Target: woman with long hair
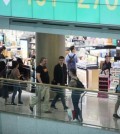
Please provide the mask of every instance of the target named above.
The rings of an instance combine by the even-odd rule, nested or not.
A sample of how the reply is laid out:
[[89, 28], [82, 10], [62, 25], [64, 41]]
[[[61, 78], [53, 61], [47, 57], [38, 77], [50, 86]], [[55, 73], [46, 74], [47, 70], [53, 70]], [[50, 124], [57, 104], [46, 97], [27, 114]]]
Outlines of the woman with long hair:
[[[75, 116], [75, 120], [73, 121], [77, 121], [82, 122], [83, 121], [82, 116], [81, 109], [80, 111], [79, 105], [79, 101], [81, 96], [81, 92], [82, 93], [85, 91], [72, 90], [72, 95], [71, 96], [74, 108]], [[76, 74], [76, 70], [74, 69], [70, 69], [69, 74], [71, 78], [69, 85], [70, 87], [83, 88], [84, 90], [84, 85], [82, 83], [78, 78]]]

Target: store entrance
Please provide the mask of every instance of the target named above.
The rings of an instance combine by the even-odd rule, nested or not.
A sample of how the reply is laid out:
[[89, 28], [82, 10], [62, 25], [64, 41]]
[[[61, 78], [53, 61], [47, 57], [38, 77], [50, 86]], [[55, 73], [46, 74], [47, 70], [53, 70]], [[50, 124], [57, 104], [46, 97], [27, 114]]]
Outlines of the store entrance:
[[[12, 68], [13, 62], [17, 60], [19, 64], [19, 68], [20, 72], [23, 76], [22, 77], [23, 80], [27, 80], [33, 82], [37, 81], [36, 80], [35, 74], [36, 62], [36, 57], [35, 52], [36, 54], [35, 37], [35, 33], [33, 32], [20, 31], [12, 30], [2, 30], [4, 29], [0, 30], [0, 49], [2, 50], [3, 47], [7, 48], [4, 50], [6, 51], [1, 51], [1, 55], [4, 55], [4, 57], [0, 57], [0, 61], [4, 61], [6, 64], [7, 71], [6, 76], [8, 79], [11, 70]], [[31, 91], [32, 89], [33, 88], [28, 86], [29, 90]]]
[[[66, 56], [69, 52], [69, 47], [73, 45], [75, 46], [76, 50], [76, 54], [78, 58], [77, 69], [77, 74], [80, 80], [82, 81], [86, 88], [93, 90], [99, 90], [100, 86], [99, 80], [100, 74], [104, 75], [105, 77], [109, 77], [107, 83], [108, 81], [108, 85], [104, 86], [105, 89], [115, 89], [115, 88], [118, 83], [119, 79], [119, 75], [120, 69], [119, 70], [120, 65], [119, 61], [120, 51], [120, 43], [119, 39], [91, 37], [82, 36], [70, 35], [65, 35], [65, 47], [66, 49], [65, 54]], [[7, 60], [7, 65], [9, 69], [12, 65], [12, 60], [16, 60], [17, 58], [21, 58], [23, 63], [26, 67], [26, 69], [29, 69], [30, 74], [29, 78], [32, 82], [36, 82], [35, 70], [36, 66], [36, 53], [35, 32], [18, 31], [14, 30], [0, 30], [0, 47], [5, 46], [6, 50], [4, 54]], [[105, 60], [105, 56], [108, 56], [110, 60], [111, 64], [110, 74], [102, 74], [101, 71], [103, 64]], [[102, 87], [105, 84], [103, 83]]]
[[[120, 43], [119, 39], [105, 38], [97, 38], [81, 36], [71, 36], [67, 35], [66, 38], [66, 53], [68, 53], [68, 51], [67, 51], [71, 45], [74, 45], [76, 48], [76, 53], [78, 57], [79, 60], [77, 64], [77, 74], [80, 80], [82, 81], [86, 88], [96, 91], [106, 91], [115, 92], [115, 89], [116, 87], [119, 83], [120, 65], [120, 57], [119, 59], [120, 54], [119, 45]], [[104, 94], [100, 94], [98, 96], [107, 98], [108, 96]], [[106, 62], [108, 61], [109, 67], [108, 66]]]

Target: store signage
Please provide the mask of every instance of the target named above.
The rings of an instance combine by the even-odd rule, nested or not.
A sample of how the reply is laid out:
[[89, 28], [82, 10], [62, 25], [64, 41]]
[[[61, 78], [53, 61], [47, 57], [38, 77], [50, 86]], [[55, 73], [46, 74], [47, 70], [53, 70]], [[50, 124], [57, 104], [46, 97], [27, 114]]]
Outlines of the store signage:
[[8, 3], [9, 5], [10, 0], [3, 0], [3, 1], [7, 7]]
[[120, 0], [0, 0], [0, 15], [5, 16], [21, 17], [26, 18], [54, 20], [68, 21], [73, 22], [93, 23], [102, 24], [106, 24], [119, 25], [120, 23]]

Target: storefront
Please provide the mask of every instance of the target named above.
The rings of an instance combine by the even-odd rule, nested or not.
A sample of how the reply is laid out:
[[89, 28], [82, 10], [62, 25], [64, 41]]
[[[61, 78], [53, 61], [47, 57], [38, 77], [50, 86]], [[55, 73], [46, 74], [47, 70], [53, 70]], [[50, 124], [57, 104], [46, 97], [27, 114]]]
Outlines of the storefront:
[[[36, 1], [30, 0], [20, 1], [10, 0], [12, 1], [0, 0], [0, 6], [1, 10], [0, 12], [1, 18], [0, 27], [3, 28], [31, 31], [33, 32], [48, 33], [66, 35], [76, 35], [80, 37], [76, 39], [71, 36], [70, 41], [72, 37], [73, 42], [72, 43], [76, 46], [78, 55], [80, 58], [78, 65], [78, 75], [83, 82], [87, 88], [95, 90], [99, 88], [99, 79], [100, 69], [101, 65], [104, 60], [104, 56], [111, 53], [111, 60], [113, 67], [115, 64], [119, 69], [119, 62], [114, 63], [114, 57], [118, 58], [119, 53], [118, 49], [116, 53], [116, 48], [105, 48], [105, 46], [112, 46], [116, 47], [117, 44], [115, 43], [117, 39], [120, 39], [120, 35], [119, 28], [120, 30], [119, 7], [120, 4], [118, 0], [111, 1], [109, 0], [103, 0], [102, 2], [98, 0], [91, 0], [91, 2], [85, 1], [80, 1], [72, 0], [68, 2], [62, 1], [59, 2], [54, 0], [49, 2], [44, 0], [42, 1]], [[29, 44], [31, 44], [32, 50], [30, 47], [30, 54], [26, 53], [25, 51], [23, 55], [21, 49], [26, 51], [26, 47], [28, 49], [26, 41], [22, 38], [18, 44], [24, 44], [23, 47], [18, 46], [16, 51], [16, 43], [12, 43], [13, 48], [8, 49], [9, 50], [8, 55], [11, 59], [12, 55], [10, 49], [14, 49], [16, 52], [16, 55], [22, 55], [23, 58], [30, 58], [32, 53], [33, 56], [35, 52], [34, 40], [29, 40]], [[66, 48], [70, 47], [66, 44]], [[62, 9], [66, 9], [65, 11]], [[66, 36], [66, 40], [68, 39]], [[115, 77], [116, 79], [116, 72]], [[21, 11], [22, 8], [22, 13]], [[17, 41], [18, 43], [18, 38]], [[69, 43], [71, 46], [70, 42]]]
[[[75, 45], [76, 47], [76, 53], [79, 59], [79, 61], [77, 64], [77, 72], [79, 79], [83, 82], [87, 89], [98, 90], [99, 88], [100, 83], [99, 82], [99, 78], [101, 75], [104, 76], [106, 75], [103, 73], [102, 72], [102, 66], [105, 60], [105, 56], [110, 56], [110, 61], [112, 66], [110, 73], [110, 79], [109, 77], [106, 73], [107, 78], [108, 76], [108, 83], [109, 83], [107, 88], [111, 89], [115, 89], [116, 85], [118, 84], [118, 80], [119, 68], [120, 68], [119, 63], [119, 59], [115, 59], [119, 57], [118, 51], [119, 53], [119, 40], [110, 38], [95, 38], [91, 37], [75, 36], [66, 36], [66, 51], [71, 45]], [[110, 80], [110, 84], [109, 82]]]
[[[119, 64], [119, 59], [117, 59], [119, 56], [119, 40], [110, 38], [98, 38], [70, 35], [66, 35], [65, 41], [66, 53], [65, 51], [66, 55], [68, 52], [68, 48], [73, 44], [76, 48], [76, 53], [78, 57], [79, 61], [77, 64], [77, 74], [79, 78], [84, 84], [86, 88], [94, 90], [98, 90], [99, 88], [99, 78], [101, 71], [101, 67], [103, 63], [105, 60], [105, 56], [108, 55], [110, 56], [110, 61], [112, 64], [111, 74], [110, 79], [110, 84], [109, 89], [114, 89], [118, 83], [118, 77], [120, 69]], [[9, 30], [1, 30], [1, 35], [0, 39], [1, 45], [5, 45], [7, 50], [5, 56], [6, 54], [7, 59], [13, 59], [16, 57], [22, 58], [24, 64], [30, 66], [31, 69], [33, 64], [34, 66], [34, 63], [32, 63], [32, 59], [35, 59], [35, 53], [36, 49], [35, 42], [35, 33], [19, 31]]]
[[22, 58], [26, 65], [28, 65], [31, 63], [27, 62], [31, 59], [29, 58], [35, 57], [35, 33], [29, 32], [20, 31], [14, 30], [0, 30], [0, 47], [2, 47], [4, 45], [6, 48], [5, 57], [8, 59], [14, 59], [16, 57]]

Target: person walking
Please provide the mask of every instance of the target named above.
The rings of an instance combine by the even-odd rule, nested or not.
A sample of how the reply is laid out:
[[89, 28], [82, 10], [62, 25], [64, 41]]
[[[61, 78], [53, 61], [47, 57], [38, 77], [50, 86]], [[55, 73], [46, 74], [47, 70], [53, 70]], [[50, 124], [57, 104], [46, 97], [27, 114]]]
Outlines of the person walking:
[[[81, 111], [79, 107], [79, 101], [81, 96], [81, 92], [82, 93], [85, 91], [72, 90], [72, 95], [71, 95], [74, 108], [75, 116], [75, 121], [77, 121], [82, 122], [83, 120]], [[79, 80], [76, 74], [76, 70], [74, 69], [70, 69], [69, 74], [71, 76], [71, 80], [69, 84], [70, 87], [83, 88], [84, 89], [85, 88], [81, 81]]]
[[[57, 65], [55, 65], [54, 70], [54, 82], [57, 84], [55, 85], [59, 85], [64, 86], [67, 82], [67, 68], [65, 63], [64, 62], [64, 58], [65, 57], [61, 56], [59, 57], [59, 61]], [[64, 89], [58, 88], [56, 90], [56, 95], [53, 100], [51, 104], [51, 108], [57, 109], [55, 105], [59, 98], [61, 98], [61, 100], [64, 110], [67, 110], [68, 108], [66, 105], [65, 98], [65, 94]]]
[[[42, 108], [42, 110], [46, 113], [51, 113], [50, 109], [49, 100], [50, 96], [49, 91], [50, 88], [48, 86], [40, 85], [42, 86], [37, 86], [36, 92], [36, 96], [32, 98], [30, 105], [30, 110], [33, 111], [34, 104], [35, 106], [40, 100], [41, 102], [41, 98], [42, 100], [44, 96], [44, 98]], [[49, 75], [47, 67], [46, 68], [47, 63], [47, 59], [44, 57], [42, 57], [40, 61], [40, 64], [37, 66], [36, 71], [36, 75], [37, 83], [49, 84]]]
[[[21, 102], [21, 97], [22, 91], [20, 85], [20, 83], [19, 82], [15, 82], [13, 86], [13, 92], [11, 102], [12, 105], [18, 105], [14, 102], [15, 98], [15, 97], [17, 93], [17, 90], [19, 92], [18, 97], [18, 104], [23, 104], [22, 100]], [[22, 76], [20, 73], [18, 67], [19, 69], [19, 63], [16, 61], [15, 61], [11, 64], [13, 64], [12, 68], [13, 68], [11, 72], [10, 77], [11, 79], [20, 80]]]

